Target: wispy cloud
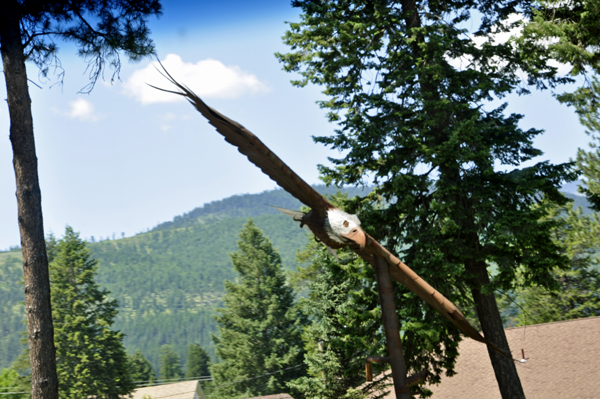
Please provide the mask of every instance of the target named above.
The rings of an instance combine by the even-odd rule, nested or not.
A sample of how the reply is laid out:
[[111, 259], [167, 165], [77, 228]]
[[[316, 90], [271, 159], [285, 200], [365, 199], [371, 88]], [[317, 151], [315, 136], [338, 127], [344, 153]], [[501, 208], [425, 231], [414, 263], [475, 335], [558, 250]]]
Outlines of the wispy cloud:
[[[244, 71], [239, 66], [227, 66], [217, 60], [208, 59], [192, 63], [184, 62], [177, 54], [169, 54], [161, 63], [174, 78], [187, 86], [200, 96], [206, 98], [213, 98], [230, 99], [237, 98], [243, 95], [268, 91], [268, 87], [255, 76]], [[132, 96], [144, 104], [174, 102], [184, 100], [179, 96], [165, 93], [148, 86], [148, 84], [159, 87], [169, 88], [169, 84], [165, 78], [159, 74], [156, 68], [160, 69], [158, 62], [153, 62], [145, 68], [135, 71], [124, 84], [125, 93]]]
[[66, 115], [74, 119], [79, 119], [83, 121], [97, 121], [99, 118], [95, 111], [94, 105], [90, 102], [82, 98], [77, 99], [77, 100], [69, 102], [69, 111], [66, 112]]
[[[468, 34], [469, 38], [480, 48], [487, 42], [494, 45], [505, 43], [510, 40], [517, 37], [521, 34], [523, 28], [523, 24], [528, 21], [522, 14], [512, 13], [503, 21], [503, 25], [509, 29], [505, 31], [499, 30], [486, 37], [480, 36], [475, 36]], [[473, 58], [468, 55], [457, 58], [453, 58], [446, 56], [447, 61], [453, 66], [460, 70], [470, 67], [478, 68], [473, 62]], [[573, 67], [569, 64], [564, 64], [554, 60], [549, 60], [548, 66], [556, 67], [558, 75], [567, 75]], [[501, 66], [507, 63], [497, 58], [491, 60], [497, 64], [495, 65]], [[526, 76], [522, 71], [518, 71], [521, 78], [525, 80]], [[551, 40], [545, 40], [549, 44]]]

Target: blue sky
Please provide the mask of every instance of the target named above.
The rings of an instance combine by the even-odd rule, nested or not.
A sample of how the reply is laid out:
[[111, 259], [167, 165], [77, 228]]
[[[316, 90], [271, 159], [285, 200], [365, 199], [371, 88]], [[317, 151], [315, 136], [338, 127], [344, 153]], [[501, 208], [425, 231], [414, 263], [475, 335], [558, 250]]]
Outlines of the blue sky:
[[[85, 237], [130, 236], [203, 204], [235, 194], [259, 192], [277, 186], [227, 143], [185, 101], [172, 102], [173, 96], [145, 91], [143, 82], [166, 86], [166, 82], [151, 73], [150, 59], [134, 64], [124, 63], [119, 80], [110, 85], [110, 74], [88, 96], [77, 92], [87, 84], [84, 62], [76, 56], [75, 48], [59, 42], [61, 61], [66, 73], [63, 87], [38, 79], [36, 70], [30, 64], [29, 75], [42, 89], [30, 84], [42, 195], [45, 229], [61, 236], [67, 223]], [[314, 102], [322, 97], [319, 87], [295, 88], [289, 82], [294, 76], [284, 72], [273, 54], [287, 51], [281, 40], [287, 26], [284, 21], [298, 21], [298, 10], [292, 9], [288, 1], [165, 1], [162, 17], [150, 21], [158, 56], [173, 73], [199, 94], [212, 106], [250, 129], [309, 183], [319, 183], [316, 166], [337, 153], [312, 142], [311, 135], [329, 135], [335, 127], [325, 121], [324, 112]], [[526, 114], [522, 128], [536, 127], [547, 130], [535, 142], [546, 154], [536, 161], [547, 159], [555, 163], [568, 161], [588, 140], [572, 111], [559, 104], [546, 92], [524, 97], [509, 97], [509, 111]], [[12, 154], [8, 137], [8, 111], [5, 103], [0, 109], [0, 130], [4, 132], [0, 141], [0, 250], [19, 243]], [[1, 84], [0, 95], [6, 99], [5, 86]]]

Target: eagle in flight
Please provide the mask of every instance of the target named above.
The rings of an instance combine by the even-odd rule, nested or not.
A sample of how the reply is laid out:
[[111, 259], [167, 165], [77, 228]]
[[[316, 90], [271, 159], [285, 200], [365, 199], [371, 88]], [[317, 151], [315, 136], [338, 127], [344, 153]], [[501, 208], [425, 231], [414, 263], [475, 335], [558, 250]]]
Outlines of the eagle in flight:
[[470, 338], [486, 344], [508, 358], [512, 358], [480, 334], [468, 321], [460, 310], [450, 301], [421, 278], [411, 269], [365, 232], [360, 226], [360, 219], [355, 215], [349, 214], [336, 207], [292, 170], [257, 137], [240, 124], [230, 119], [207, 105], [186, 86], [176, 81], [163, 67], [163, 71], [158, 71], [177, 87], [177, 91], [153, 87], [159, 90], [183, 96], [208, 120], [224, 138], [228, 142], [234, 146], [254, 164], [286, 191], [311, 209], [308, 213], [278, 208], [277, 209], [290, 216], [302, 226], [310, 229], [314, 236], [331, 250], [348, 247], [364, 260], [374, 266], [379, 257], [388, 264], [391, 277], [405, 286], [434, 308]]

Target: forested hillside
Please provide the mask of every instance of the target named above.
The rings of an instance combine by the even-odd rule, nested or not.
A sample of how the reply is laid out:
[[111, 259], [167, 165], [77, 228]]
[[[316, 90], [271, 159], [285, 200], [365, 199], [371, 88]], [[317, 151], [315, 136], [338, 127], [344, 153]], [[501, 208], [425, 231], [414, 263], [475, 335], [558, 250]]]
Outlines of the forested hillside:
[[[300, 203], [282, 190], [274, 190], [256, 194], [238, 195], [207, 204], [159, 225], [148, 232], [131, 237], [88, 244], [99, 264], [98, 283], [107, 288], [121, 306], [114, 327], [126, 333], [125, 346], [131, 354], [138, 348], [156, 366], [158, 362], [158, 351], [161, 344], [172, 343], [184, 362], [188, 344], [197, 342], [206, 347], [210, 354], [215, 356], [210, 335], [216, 331], [216, 324], [212, 317], [223, 293], [223, 281], [235, 277], [228, 254], [236, 250], [237, 235], [249, 217], [253, 217], [256, 224], [272, 242], [281, 255], [284, 269], [295, 270], [295, 251], [303, 247], [308, 239], [306, 231], [268, 205], [299, 209]], [[22, 280], [21, 250], [0, 253], [0, 369], [9, 366], [21, 350], [19, 332], [24, 330], [23, 286], [18, 282]], [[567, 193], [579, 205], [587, 205], [584, 197]], [[320, 186], [319, 191], [331, 193], [336, 190]], [[349, 195], [365, 194], [355, 189], [349, 191]]]
[[21, 346], [19, 343], [21, 337], [20, 332], [25, 330], [25, 326], [23, 322], [25, 318], [23, 301], [25, 300], [23, 289], [23, 285], [18, 283], [23, 280], [23, 272], [21, 250], [15, 250], [15, 251], [0, 253], [0, 369], [10, 366], [11, 362], [17, 357], [21, 350]]
[[[298, 209], [301, 204], [283, 190], [272, 190], [257, 194], [238, 195], [210, 203], [177, 217], [173, 221], [160, 224], [146, 233], [123, 239], [89, 243], [89, 247], [98, 261], [98, 283], [109, 290], [119, 302], [120, 308], [114, 327], [127, 335], [124, 342], [129, 353], [139, 348], [156, 367], [159, 347], [166, 343], [172, 344], [184, 361], [188, 345], [197, 341], [214, 355], [210, 334], [216, 332], [216, 324], [212, 317], [223, 292], [223, 280], [234, 279], [235, 275], [228, 254], [236, 250], [237, 235], [248, 218], [252, 217], [257, 225], [273, 243], [281, 255], [284, 269], [295, 270], [295, 252], [309, 241], [305, 230], [269, 205]], [[17, 283], [22, 279], [21, 251], [0, 252], [0, 368], [8, 367], [21, 350], [19, 332], [23, 330], [23, 286]], [[319, 192], [334, 193], [335, 189], [318, 186]], [[365, 193], [355, 189], [348, 192], [350, 196]]]
[[[122, 240], [107, 241], [90, 246], [99, 262], [98, 282], [109, 289], [120, 304], [120, 311], [114, 326], [126, 333], [125, 346], [130, 352], [139, 349], [156, 365], [158, 358], [158, 350], [161, 344], [171, 343], [180, 355], [184, 355], [189, 343], [198, 342], [213, 354], [210, 334], [215, 331], [215, 323], [211, 316], [223, 292], [223, 281], [236, 278], [227, 254], [236, 250], [237, 235], [248, 218], [237, 217], [186, 227], [155, 231]], [[255, 224], [263, 230], [281, 253], [283, 262], [287, 269], [293, 268], [295, 251], [307, 242], [306, 232], [284, 215], [264, 215], [254, 217]]]
[[[242, 217], [246, 218], [259, 216], [267, 214], [278, 215], [282, 215], [273, 206], [290, 209], [299, 209], [302, 204], [296, 199], [282, 189], [277, 189], [256, 194], [251, 194], [235, 195], [222, 200], [214, 201], [206, 204], [180, 216], [176, 216], [172, 221], [162, 223], [155, 227], [152, 231], [163, 230], [178, 227], [192, 226], [198, 223], [209, 223], [216, 219]], [[345, 188], [343, 191], [351, 197], [359, 195], [365, 195], [368, 191], [358, 188]], [[319, 192], [325, 195], [330, 195], [336, 193], [337, 189], [334, 187], [321, 186], [315, 186]]]

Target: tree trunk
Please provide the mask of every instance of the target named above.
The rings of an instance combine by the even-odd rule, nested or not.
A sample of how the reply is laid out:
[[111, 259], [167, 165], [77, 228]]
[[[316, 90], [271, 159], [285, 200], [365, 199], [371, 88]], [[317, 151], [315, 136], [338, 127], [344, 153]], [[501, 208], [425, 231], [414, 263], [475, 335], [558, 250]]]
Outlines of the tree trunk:
[[21, 39], [19, 6], [16, 0], [3, 5], [0, 22], [0, 43], [6, 83], [10, 122], [10, 139], [13, 151], [13, 162], [16, 180], [19, 224], [23, 257], [24, 285], [30, 361], [31, 365], [31, 386], [33, 399], [58, 399], [58, 389], [52, 319], [48, 265], [44, 235], [41, 202], [41, 195], [39, 187], [31, 108], [25, 64], [24, 48]]
[[373, 264], [375, 269], [381, 308], [382, 312], [382, 321], [386, 338], [386, 342], [388, 351], [389, 363], [391, 367], [395, 395], [396, 399], [411, 399], [410, 391], [406, 383], [406, 367], [400, 335], [400, 328], [394, 298], [393, 288], [389, 271], [389, 267], [385, 260], [376, 255]]
[[[481, 326], [485, 337], [506, 353], [510, 353], [502, 322], [495, 298], [493, 294], [486, 295], [481, 292], [481, 288], [490, 283], [485, 262], [475, 260], [466, 264], [467, 271], [476, 276], [473, 286], [472, 293]], [[488, 351], [499, 387], [503, 399], [526, 399], [522, 387], [514, 362], [504, 357], [489, 347]], [[419, 6], [416, 0], [401, 0], [402, 8], [405, 15], [405, 22], [408, 28], [420, 28], [422, 24], [419, 14]], [[436, 87], [424, 76], [420, 78], [423, 97], [433, 98], [439, 101], [439, 94]], [[460, 180], [460, 175], [455, 165], [440, 165], [440, 177], [456, 181]], [[413, 44], [413, 53], [416, 59], [424, 58], [419, 44], [426, 40], [419, 32]], [[451, 116], [440, 113], [440, 109], [432, 109], [428, 111], [429, 117], [440, 121], [449, 120]], [[475, 235], [469, 241], [469, 247], [473, 250], [479, 246], [479, 238]], [[468, 231], [475, 231], [473, 219], [468, 217]], [[453, 197], [453, 202], [459, 204], [463, 202]], [[440, 131], [440, 137], [445, 136]]]
[[[485, 262], [478, 261], [471, 264], [467, 264], [467, 270], [476, 276], [476, 287], [471, 290], [476, 307], [477, 312], [484, 336], [507, 354], [511, 353], [506, 337], [500, 314], [494, 294], [485, 294], [481, 292], [481, 288], [489, 284], [490, 282]], [[503, 399], [525, 399], [524, 392], [516, 368], [514, 361], [508, 359], [497, 352], [488, 346], [487, 348], [489, 355], [500, 390]]]

